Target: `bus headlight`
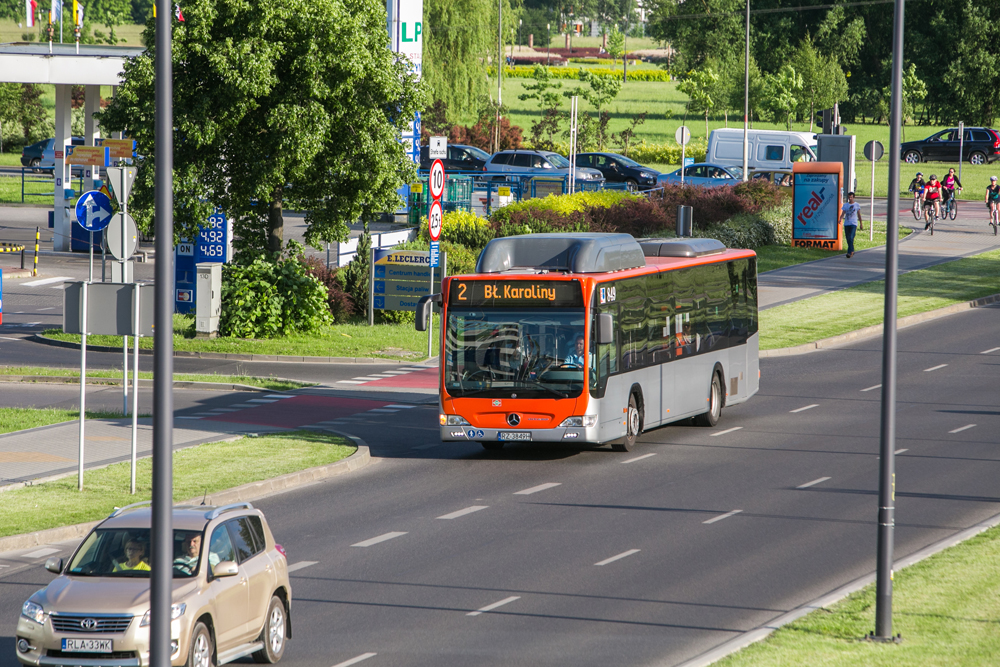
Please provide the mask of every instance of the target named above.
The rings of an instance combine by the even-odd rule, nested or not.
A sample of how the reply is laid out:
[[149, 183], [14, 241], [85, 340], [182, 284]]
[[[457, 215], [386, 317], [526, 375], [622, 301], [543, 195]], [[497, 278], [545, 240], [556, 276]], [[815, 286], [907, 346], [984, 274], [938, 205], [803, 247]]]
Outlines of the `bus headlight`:
[[448, 415], [443, 413], [439, 415], [440, 426], [459, 426], [470, 425], [470, 423], [463, 417], [456, 415]]
[[597, 421], [597, 415], [585, 415], [583, 416], [575, 416], [565, 419], [560, 425], [560, 427], [592, 427], [596, 425]]

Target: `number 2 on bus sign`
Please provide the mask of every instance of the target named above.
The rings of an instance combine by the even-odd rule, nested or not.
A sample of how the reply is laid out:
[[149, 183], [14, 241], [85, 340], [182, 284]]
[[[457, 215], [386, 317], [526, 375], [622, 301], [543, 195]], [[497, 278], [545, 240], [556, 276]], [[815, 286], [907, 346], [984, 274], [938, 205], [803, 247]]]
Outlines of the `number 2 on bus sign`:
[[442, 208], [439, 200], [434, 200], [430, 206], [428, 216], [429, 233], [431, 241], [438, 241], [440, 236], [442, 224]]

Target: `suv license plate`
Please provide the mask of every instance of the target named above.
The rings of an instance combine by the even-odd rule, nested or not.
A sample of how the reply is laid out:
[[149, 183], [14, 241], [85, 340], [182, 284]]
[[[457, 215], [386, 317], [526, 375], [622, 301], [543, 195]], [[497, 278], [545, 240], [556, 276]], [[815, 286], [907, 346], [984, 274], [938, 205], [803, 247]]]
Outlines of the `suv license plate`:
[[81, 652], [112, 653], [112, 639], [68, 639], [64, 638], [62, 641], [62, 650], [69, 652]]
[[501, 441], [531, 441], [531, 432], [504, 432], [502, 431], [498, 433], [498, 439]]

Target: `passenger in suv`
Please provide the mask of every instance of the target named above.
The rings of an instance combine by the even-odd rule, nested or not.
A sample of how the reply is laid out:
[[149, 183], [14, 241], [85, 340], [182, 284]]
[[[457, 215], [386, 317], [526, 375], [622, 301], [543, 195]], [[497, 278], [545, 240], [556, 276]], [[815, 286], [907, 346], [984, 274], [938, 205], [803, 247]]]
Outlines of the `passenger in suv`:
[[[504, 177], [530, 177], [541, 176], [566, 177], [569, 173], [569, 161], [563, 156], [557, 153], [547, 151], [525, 150], [509, 150], [496, 153], [487, 161], [483, 168], [484, 172], [495, 174], [494, 181]], [[577, 166], [574, 177], [579, 181], [603, 181], [604, 177], [599, 170]]]
[[[222, 507], [200, 506], [174, 506], [173, 604], [171, 611], [171, 664], [176, 666], [211, 667], [252, 655], [255, 662], [278, 663], [291, 635], [290, 615], [291, 591], [284, 549], [275, 543], [263, 514], [247, 502]], [[116, 510], [90, 532], [66, 563], [60, 558], [49, 558], [45, 568], [60, 575], [24, 603], [16, 632], [15, 649], [18, 660], [24, 665], [59, 665], [149, 666], [149, 608], [150, 570], [144, 558], [149, 553], [151, 514], [148, 502]]]

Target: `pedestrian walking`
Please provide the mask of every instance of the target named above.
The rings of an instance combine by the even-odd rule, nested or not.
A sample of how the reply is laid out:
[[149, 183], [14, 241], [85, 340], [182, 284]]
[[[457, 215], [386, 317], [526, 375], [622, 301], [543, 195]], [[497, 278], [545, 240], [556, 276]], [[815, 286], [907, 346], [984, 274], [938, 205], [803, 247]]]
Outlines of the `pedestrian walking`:
[[850, 192], [847, 196], [847, 202], [842, 207], [842, 218], [845, 236], [848, 246], [847, 258], [851, 258], [854, 253], [854, 240], [859, 225], [863, 225], [861, 214], [861, 205], [855, 202], [854, 193]]

